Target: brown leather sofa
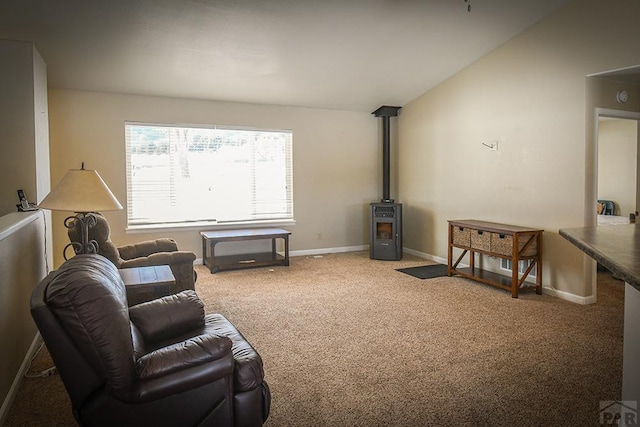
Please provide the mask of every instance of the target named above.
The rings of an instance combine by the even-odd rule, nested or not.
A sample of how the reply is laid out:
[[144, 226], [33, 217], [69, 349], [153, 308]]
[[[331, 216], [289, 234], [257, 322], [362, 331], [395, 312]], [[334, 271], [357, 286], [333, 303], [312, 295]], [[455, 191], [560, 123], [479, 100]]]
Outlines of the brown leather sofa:
[[[169, 265], [176, 280], [172, 290], [173, 294], [188, 289], [195, 290], [196, 273], [193, 267], [196, 256], [192, 251], [180, 251], [174, 239], [164, 238], [145, 241], [134, 244], [118, 247], [110, 240], [110, 225], [101, 213], [95, 212], [96, 224], [88, 229], [88, 239], [96, 242], [98, 246], [98, 253], [108, 259], [119, 268], [126, 268], [165, 265]], [[81, 234], [78, 223], [68, 229], [68, 235], [71, 242], [77, 242], [81, 240]]]
[[203, 305], [194, 291], [189, 290], [127, 308], [125, 287], [115, 266], [104, 257], [94, 254], [75, 256], [40, 282], [31, 295], [31, 312], [63, 381], [71, 400], [73, 414], [81, 426], [261, 426], [269, 415], [271, 397], [260, 356], [229, 321], [219, 314], [205, 314]]

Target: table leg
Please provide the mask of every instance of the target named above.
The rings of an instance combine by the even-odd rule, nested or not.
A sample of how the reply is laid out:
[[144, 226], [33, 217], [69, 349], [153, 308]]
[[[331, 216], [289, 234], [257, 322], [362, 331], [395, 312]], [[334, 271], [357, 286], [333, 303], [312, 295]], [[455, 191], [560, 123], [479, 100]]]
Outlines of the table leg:
[[542, 294], [542, 234], [541, 232], [537, 234], [537, 242], [538, 254], [536, 262], [536, 294]]
[[471, 250], [469, 252], [469, 264], [472, 274], [476, 275], [475, 274], [474, 269], [475, 271], [475, 252]]
[[448, 259], [447, 270], [447, 274], [450, 278], [452, 275], [452, 259], [453, 255], [452, 236], [452, 227], [453, 226], [449, 225], [448, 230]]
[[272, 256], [272, 260], [276, 260], [277, 256], [276, 258], [277, 253], [276, 252], [276, 238], [272, 238], [272, 253], [271, 251]]
[[214, 240], [209, 240], [209, 264], [210, 272], [213, 273], [217, 272], [219, 269], [217, 265], [216, 266], [215, 255], [215, 246], [218, 242]]
[[285, 266], [289, 266], [289, 242], [288, 235], [286, 235], [285, 237], [284, 235], [285, 253], [285, 258], [283, 264]]
[[202, 259], [203, 265], [207, 266], [207, 252], [206, 254], [207, 238], [203, 236], [202, 237]]
[[516, 232], [513, 237], [512, 260], [512, 275], [511, 279], [512, 281], [511, 286], [512, 298], [518, 298], [519, 276], [519, 257], [519, 246], [518, 235]]

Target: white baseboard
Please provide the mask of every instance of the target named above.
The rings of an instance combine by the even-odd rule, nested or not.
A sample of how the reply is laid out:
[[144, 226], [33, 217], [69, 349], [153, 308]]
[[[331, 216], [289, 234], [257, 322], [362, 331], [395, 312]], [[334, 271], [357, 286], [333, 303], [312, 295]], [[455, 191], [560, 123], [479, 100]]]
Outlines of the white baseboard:
[[342, 253], [359, 251], [368, 250], [370, 245], [361, 245], [359, 246], [338, 247], [334, 248], [320, 248], [307, 250], [291, 251], [289, 256], [306, 256], [319, 255], [333, 253]]
[[[558, 290], [543, 284], [542, 292], [549, 295], [575, 303], [583, 305], [592, 304], [596, 302], [596, 296], [589, 296], [585, 297], [576, 295], [565, 291]], [[448, 260], [444, 258], [407, 248], [403, 248], [403, 252], [417, 256], [424, 259], [429, 260], [443, 264], [448, 264]], [[459, 266], [468, 267], [468, 265], [461, 264]]]
[[19, 369], [0, 409], [0, 426], [4, 425], [9, 412], [25, 374], [30, 365], [31, 360], [34, 356], [42, 341], [42, 339], [39, 332], [37, 332], [27, 353], [24, 358], [22, 363]]
[[428, 260], [440, 263], [441, 264], [447, 264], [448, 260], [444, 258], [439, 257], [429, 254], [411, 249], [407, 248], [403, 248], [403, 253], [405, 253], [419, 257]]
[[[305, 250], [290, 251], [290, 257], [320, 255], [332, 253], [342, 253], [359, 251], [368, 250], [370, 245], [360, 245], [358, 246], [339, 247], [333, 248], [321, 248]], [[202, 258], [198, 258], [193, 262], [196, 264], [203, 264]]]
[[583, 305], [587, 305], [595, 303], [597, 299], [596, 296], [587, 296], [585, 297], [562, 291], [543, 285], [543, 293], [562, 299], [575, 303]]
[[[368, 250], [370, 245], [361, 245], [359, 246], [354, 246], [331, 248], [320, 248], [307, 250], [291, 251], [289, 256], [309, 256], [326, 254], [331, 253], [341, 253]], [[585, 305], [591, 304], [596, 302], [596, 296], [591, 296], [583, 297], [568, 292], [555, 289], [543, 284], [543, 293], [578, 304]], [[448, 261], [446, 258], [432, 255], [427, 253], [404, 247], [402, 252], [427, 260], [447, 265]], [[202, 258], [195, 259], [195, 263], [202, 264]], [[460, 263], [460, 267], [468, 267], [468, 265]]]

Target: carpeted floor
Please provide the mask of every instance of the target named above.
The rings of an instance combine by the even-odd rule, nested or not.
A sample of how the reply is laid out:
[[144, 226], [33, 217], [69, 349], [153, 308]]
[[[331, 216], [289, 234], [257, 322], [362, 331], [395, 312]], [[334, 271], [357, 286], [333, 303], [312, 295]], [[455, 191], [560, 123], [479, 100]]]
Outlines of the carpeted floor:
[[[373, 261], [365, 251], [312, 257], [292, 257], [290, 267], [263, 268], [212, 274], [198, 265], [197, 291], [209, 312], [220, 312], [230, 319], [261, 354], [273, 398], [268, 426], [580, 426], [598, 425], [599, 401], [620, 399], [621, 382], [624, 285], [603, 272], [599, 274], [598, 303], [584, 307], [542, 294], [524, 293], [514, 300], [508, 292], [459, 278], [440, 277], [424, 281], [394, 270], [426, 264], [423, 260], [408, 255], [401, 261]], [[47, 378], [25, 379], [5, 426], [32, 426], [73, 425], [68, 400], [57, 375]], [[37, 372], [51, 365], [45, 349], [35, 360], [31, 372]]]

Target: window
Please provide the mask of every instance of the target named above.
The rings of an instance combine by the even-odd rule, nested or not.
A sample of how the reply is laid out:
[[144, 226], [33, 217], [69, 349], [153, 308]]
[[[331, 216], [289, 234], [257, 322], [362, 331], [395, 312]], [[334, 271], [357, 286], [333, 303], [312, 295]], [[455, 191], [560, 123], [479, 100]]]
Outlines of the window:
[[283, 131], [147, 124], [125, 122], [128, 226], [136, 226], [201, 222], [227, 223], [231, 222], [293, 220], [292, 179], [292, 135], [290, 131]]

